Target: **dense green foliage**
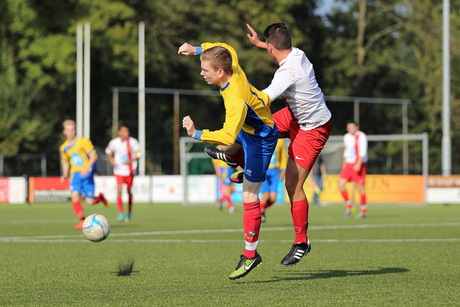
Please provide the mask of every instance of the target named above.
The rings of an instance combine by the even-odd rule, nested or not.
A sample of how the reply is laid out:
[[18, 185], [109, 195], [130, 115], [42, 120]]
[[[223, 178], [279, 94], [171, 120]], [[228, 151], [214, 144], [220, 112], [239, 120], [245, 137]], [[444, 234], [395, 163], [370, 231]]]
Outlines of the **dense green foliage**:
[[[242, 207], [237, 206], [237, 213], [230, 215], [211, 206], [183, 206], [175, 204], [137, 204], [134, 208], [133, 221], [129, 224], [116, 222], [116, 208], [86, 207], [87, 213], [103, 213], [112, 223], [111, 235], [102, 243], [87, 242], [80, 231], [73, 230], [75, 220], [70, 203], [38, 203], [33, 205], [0, 205], [0, 264], [2, 268], [0, 300], [2, 306], [279, 306], [457, 306], [460, 298], [458, 288], [458, 248], [459, 244], [458, 221], [460, 206], [370, 206], [367, 220], [341, 218], [344, 208], [340, 206], [314, 207], [310, 210], [310, 236], [313, 250], [294, 267], [282, 267], [279, 262], [288, 250], [294, 238], [289, 209], [287, 205], [276, 205], [267, 210], [267, 222], [262, 227], [259, 248], [263, 263], [242, 280], [230, 281], [226, 276], [235, 268], [240, 253], [244, 247], [241, 220]], [[117, 277], [119, 265], [127, 263], [134, 260], [133, 273], [129, 276]]]
[[[252, 47], [246, 39], [246, 23], [250, 23], [261, 34], [266, 26], [275, 22], [285, 22], [292, 31], [294, 44], [304, 50], [314, 64], [318, 80], [326, 96], [356, 96], [411, 99], [409, 110], [409, 133], [429, 132], [430, 136], [430, 173], [439, 173], [441, 164], [442, 38], [442, 1], [340, 0], [344, 5], [325, 16], [314, 15], [320, 0], [289, 0], [271, 1], [237, 0], [226, 1], [216, 0], [156, 0], [93, 0], [6, 0], [0, 2], [0, 153], [7, 157], [22, 153], [55, 153], [62, 139], [60, 122], [66, 118], [75, 118], [76, 44], [76, 27], [78, 23], [91, 22], [91, 137], [96, 146], [103, 148], [111, 138], [112, 110], [110, 87], [115, 86], [137, 86], [138, 21], [146, 22], [146, 87], [217, 90], [204, 83], [199, 75], [199, 60], [177, 56], [177, 48], [185, 41], [196, 44], [206, 41], [224, 41], [237, 48], [241, 63], [252, 83], [261, 89], [268, 85], [277, 66], [265, 51]], [[172, 97], [165, 95], [147, 95], [147, 150], [150, 155], [147, 165], [152, 172], [157, 161], [170, 160], [161, 170], [170, 173], [174, 126]], [[363, 105], [360, 120], [362, 129], [370, 134], [401, 134], [401, 109], [387, 105]], [[179, 115], [192, 114], [197, 124], [206, 120], [207, 128], [219, 128], [223, 119], [220, 98], [182, 96]], [[451, 0], [452, 84], [456, 84], [460, 78], [458, 56], [460, 52], [460, 0]], [[137, 96], [123, 92], [120, 96], [120, 119], [132, 122], [135, 136], [137, 129]], [[453, 152], [459, 151], [460, 126], [459, 89], [452, 85], [452, 138]], [[351, 104], [329, 103], [334, 117], [333, 134], [343, 134], [345, 121], [353, 115]], [[460, 157], [453, 155], [453, 172], [460, 172]], [[283, 103], [274, 103], [275, 111]]]

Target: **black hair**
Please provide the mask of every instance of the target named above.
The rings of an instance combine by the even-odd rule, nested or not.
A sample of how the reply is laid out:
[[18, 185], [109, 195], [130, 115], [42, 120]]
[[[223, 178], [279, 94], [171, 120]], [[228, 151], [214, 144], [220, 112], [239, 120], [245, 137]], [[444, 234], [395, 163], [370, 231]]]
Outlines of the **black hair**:
[[128, 128], [126, 129], [130, 130], [130, 126], [127, 122], [121, 121], [120, 121], [118, 125], [118, 130], [119, 130], [123, 127]]
[[289, 50], [292, 46], [291, 36], [288, 29], [284, 23], [275, 23], [270, 25], [265, 29], [264, 33], [264, 37], [266, 42], [272, 44], [276, 49], [281, 50]]
[[352, 120], [348, 120], [347, 122], [347, 126], [349, 124], [355, 124], [356, 126], [360, 126], [359, 125], [356, 121]]

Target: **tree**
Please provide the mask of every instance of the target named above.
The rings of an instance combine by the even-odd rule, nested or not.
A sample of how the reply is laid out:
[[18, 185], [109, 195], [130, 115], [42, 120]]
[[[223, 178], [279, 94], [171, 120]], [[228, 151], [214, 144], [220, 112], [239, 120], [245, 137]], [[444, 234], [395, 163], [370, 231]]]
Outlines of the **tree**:
[[[364, 96], [379, 97], [407, 98], [411, 100], [409, 129], [411, 133], [429, 132], [430, 138], [430, 170], [434, 173], [440, 173], [441, 157], [440, 150], [441, 136], [441, 105], [442, 89], [441, 85], [442, 53], [441, 47], [442, 23], [441, 1], [434, 2], [427, 0], [414, 1], [402, 0], [396, 1], [376, 0], [372, 1], [358, 0], [344, 0], [349, 9], [335, 11], [329, 18], [331, 32], [326, 44], [331, 51], [329, 57], [330, 65], [326, 69], [327, 83], [337, 95], [359, 94]], [[394, 122], [398, 121], [399, 113], [390, 113], [378, 107], [366, 114], [367, 121], [363, 123], [374, 133], [382, 133], [382, 129], [390, 129]], [[458, 22], [453, 22], [451, 28], [451, 46], [458, 45], [459, 29]], [[460, 1], [452, 1], [452, 20], [458, 20]], [[453, 114], [458, 114], [458, 99], [452, 99]], [[458, 138], [458, 129], [453, 129], [453, 138]], [[458, 127], [457, 117], [453, 116], [453, 126]], [[453, 79], [458, 78], [458, 71], [452, 70]], [[458, 50], [453, 48], [453, 58], [455, 62]], [[453, 88], [453, 97], [458, 96], [458, 89]], [[385, 113], [385, 121], [380, 120]], [[354, 43], [352, 37], [356, 38]]]

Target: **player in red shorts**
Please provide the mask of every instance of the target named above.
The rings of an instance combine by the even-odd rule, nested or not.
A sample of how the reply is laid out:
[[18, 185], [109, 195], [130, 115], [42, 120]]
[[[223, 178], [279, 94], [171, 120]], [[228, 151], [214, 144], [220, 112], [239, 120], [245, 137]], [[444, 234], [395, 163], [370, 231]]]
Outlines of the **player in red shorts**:
[[[133, 202], [132, 187], [134, 176], [136, 174], [137, 162], [141, 157], [140, 147], [138, 141], [130, 136], [129, 126], [125, 123], [120, 123], [118, 130], [118, 137], [110, 141], [105, 151], [110, 162], [114, 169], [113, 171], [117, 181], [117, 205], [119, 214], [117, 219], [120, 221], [130, 222], [132, 218], [132, 206]], [[122, 188], [125, 183], [127, 187], [128, 199], [128, 209], [125, 215], [122, 199]]]
[[347, 208], [344, 217], [349, 216], [354, 210], [353, 204], [349, 197], [346, 187], [346, 182], [352, 182], [356, 183], [360, 197], [360, 201], [361, 213], [359, 217], [363, 218], [366, 217], [367, 211], [367, 206], [365, 188], [366, 164], [368, 158], [367, 155], [367, 149], [368, 147], [366, 134], [359, 130], [359, 125], [353, 121], [348, 121], [346, 128], [347, 132], [344, 136], [344, 144], [345, 148], [343, 158], [343, 167], [340, 175], [339, 184], [339, 189], [346, 203]]
[[331, 114], [325, 102], [323, 93], [317, 82], [312, 64], [302, 50], [292, 46], [290, 33], [286, 26], [281, 23], [269, 25], [264, 32], [265, 43], [259, 40], [256, 32], [251, 26], [246, 25], [251, 33], [247, 35], [251, 43], [256, 46], [267, 50], [270, 55], [279, 65], [271, 84], [263, 92], [269, 95], [271, 103], [278, 98], [283, 98], [287, 106], [273, 115], [280, 137], [288, 137], [291, 141], [288, 150], [289, 157], [286, 168], [285, 185], [291, 204], [291, 212], [295, 234], [294, 243], [289, 252], [280, 263], [286, 266], [294, 265], [305, 255], [310, 251], [311, 247], [307, 234], [308, 226], [308, 216], [309, 204], [303, 187], [313, 165], [329, 137], [331, 126]]
[[[327, 106], [322, 92], [316, 80], [312, 64], [302, 50], [292, 46], [290, 33], [284, 24], [279, 23], [268, 26], [264, 32], [265, 42], [260, 41], [255, 30], [247, 24], [250, 32], [247, 36], [252, 44], [258, 47], [266, 49], [272, 58], [280, 64], [270, 85], [261, 92], [268, 94], [271, 103], [279, 97], [284, 99], [286, 107], [273, 115], [274, 120], [279, 129], [279, 137], [289, 138], [291, 142], [288, 149], [289, 158], [287, 164], [285, 178], [285, 185], [291, 204], [291, 213], [295, 235], [294, 243], [286, 256], [282, 259], [281, 264], [287, 266], [294, 265], [312, 249], [307, 233], [309, 204], [303, 187], [313, 165], [329, 137], [331, 126], [331, 113]], [[241, 150], [235, 153], [225, 152], [226, 156], [222, 158], [222, 152], [205, 152], [213, 158], [218, 158], [227, 162], [236, 162], [239, 166], [243, 166], [244, 152]]]

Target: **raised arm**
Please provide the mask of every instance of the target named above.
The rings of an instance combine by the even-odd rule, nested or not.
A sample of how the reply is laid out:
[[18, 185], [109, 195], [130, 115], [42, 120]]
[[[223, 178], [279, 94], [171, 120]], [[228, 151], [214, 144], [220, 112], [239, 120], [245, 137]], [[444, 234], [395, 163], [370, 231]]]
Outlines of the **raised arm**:
[[189, 56], [196, 55], [196, 50], [195, 46], [193, 46], [188, 43], [184, 43], [179, 47], [178, 52], [179, 55], [184, 55]]
[[254, 46], [265, 49], [267, 48], [266, 43], [259, 40], [257, 32], [248, 24], [247, 25], [248, 30], [252, 33], [248, 34], [247, 35], [247, 36], [249, 40]]

